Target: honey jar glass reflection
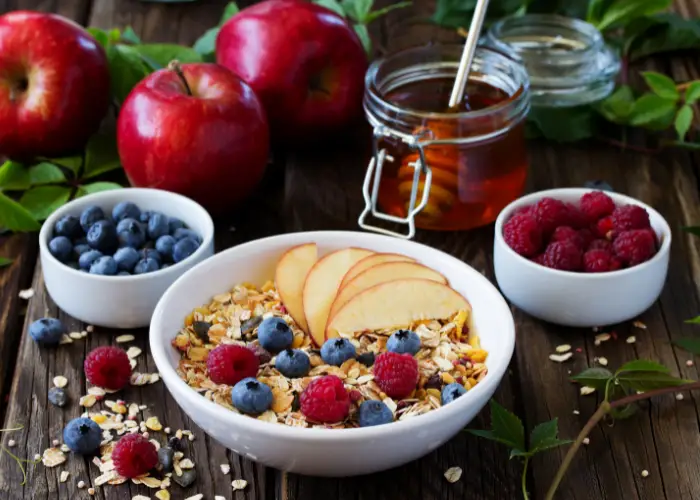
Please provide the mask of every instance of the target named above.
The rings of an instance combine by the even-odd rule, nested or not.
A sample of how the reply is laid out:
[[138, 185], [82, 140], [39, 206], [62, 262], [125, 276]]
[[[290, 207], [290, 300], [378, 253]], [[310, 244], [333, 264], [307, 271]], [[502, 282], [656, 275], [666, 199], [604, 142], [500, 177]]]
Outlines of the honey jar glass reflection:
[[435, 45], [407, 50], [374, 62], [367, 74], [364, 105], [367, 118], [375, 130], [375, 160], [370, 168], [380, 168], [379, 185], [375, 192], [381, 212], [395, 219], [410, 219], [412, 210], [418, 206], [429, 180], [428, 200], [415, 216], [415, 225], [421, 228], [443, 230], [465, 230], [493, 222], [501, 209], [520, 195], [524, 188], [527, 170], [527, 156], [524, 133], [524, 119], [529, 109], [529, 85], [526, 71], [519, 62], [493, 49], [477, 48], [464, 98], [456, 108], [449, 109], [448, 105], [462, 46]]

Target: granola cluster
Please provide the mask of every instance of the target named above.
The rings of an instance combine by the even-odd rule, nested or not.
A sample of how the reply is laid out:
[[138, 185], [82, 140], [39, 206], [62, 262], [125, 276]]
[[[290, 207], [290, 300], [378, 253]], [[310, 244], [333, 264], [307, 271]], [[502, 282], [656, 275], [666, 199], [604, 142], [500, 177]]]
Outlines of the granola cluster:
[[[387, 338], [398, 328], [370, 331], [340, 333], [355, 346], [358, 356], [338, 366], [325, 364], [310, 337], [300, 330], [282, 303], [273, 283], [268, 282], [260, 288], [248, 283], [237, 285], [230, 292], [216, 295], [210, 304], [197, 308], [185, 318], [184, 326], [171, 343], [182, 353], [177, 372], [188, 385], [208, 399], [237, 413], [231, 399], [231, 386], [215, 384], [208, 376], [206, 361], [210, 351], [220, 344], [234, 344], [245, 345], [257, 353], [261, 364], [256, 378], [271, 387], [273, 398], [271, 408], [257, 417], [261, 420], [298, 427], [333, 428], [358, 428], [357, 411], [364, 400], [381, 400], [393, 411], [395, 420], [404, 420], [441, 407], [441, 387], [455, 382], [463, 385], [467, 391], [480, 382], [487, 373], [485, 362], [488, 353], [480, 347], [478, 336], [471, 330], [469, 311], [460, 311], [451, 318], [421, 321], [400, 327], [414, 330], [421, 339], [421, 348], [415, 356], [418, 363], [419, 377], [416, 389], [406, 398], [396, 401], [384, 394], [375, 382], [371, 364], [360, 362], [386, 351]], [[335, 375], [341, 379], [349, 392], [352, 403], [349, 415], [344, 421], [332, 424], [321, 424], [308, 421], [299, 409], [299, 396], [313, 379], [325, 375]], [[257, 338], [257, 327], [262, 320], [272, 316], [283, 317], [294, 333], [292, 348], [303, 350], [309, 356], [312, 368], [307, 377], [287, 378], [275, 369], [275, 358], [260, 347]]]

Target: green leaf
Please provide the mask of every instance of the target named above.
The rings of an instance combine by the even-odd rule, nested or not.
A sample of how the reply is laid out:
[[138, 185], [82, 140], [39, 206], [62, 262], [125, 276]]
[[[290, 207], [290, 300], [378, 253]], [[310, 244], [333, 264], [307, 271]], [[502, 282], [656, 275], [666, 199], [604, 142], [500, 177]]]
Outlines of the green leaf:
[[554, 419], [537, 425], [531, 432], [530, 436], [529, 453], [533, 454], [567, 444], [573, 442], [569, 440], [563, 440], [558, 438], [558, 419], [554, 417]]
[[[682, 228], [685, 231], [689, 233], [693, 234], [697, 236], [700, 236], [700, 226], [687, 226]], [[697, 317], [690, 320], [686, 320], [686, 323], [700, 323], [700, 316], [697, 316]]]
[[0, 191], [22, 190], [30, 188], [30, 183], [29, 172], [22, 164], [9, 160], [0, 165]]
[[117, 28], [113, 28], [107, 32], [109, 42], [115, 44], [119, 42], [121, 38], [121, 31]]
[[370, 58], [372, 54], [372, 42], [366, 25], [362, 24], [355, 24], [354, 29], [364, 48], [366, 53]]
[[220, 30], [219, 26], [208, 30], [197, 40], [193, 46], [193, 49], [202, 56], [203, 60], [207, 62], [213, 62], [215, 59], [215, 46], [217, 37]]
[[345, 14], [352, 20], [358, 23], [367, 24], [366, 18], [370, 11], [374, 0], [342, 0], [341, 5]]
[[524, 434], [524, 428], [520, 419], [514, 414], [510, 412], [499, 404], [493, 399], [490, 400], [491, 416], [491, 430], [477, 430], [467, 429], [467, 432], [480, 437], [501, 443], [512, 448], [511, 455], [516, 454], [522, 454], [526, 453]]
[[134, 51], [140, 55], [143, 59], [154, 71], [166, 67], [171, 61], [176, 60], [182, 63], [196, 63], [203, 62], [202, 55], [192, 48], [173, 44], [146, 44], [131, 47]]
[[595, 115], [592, 108], [587, 106], [582, 107], [568, 108], [532, 108], [528, 116], [529, 122], [534, 125], [541, 135], [547, 139], [559, 142], [571, 142], [589, 138], [594, 136], [595, 124]]
[[675, 119], [674, 126], [680, 141], [684, 141], [687, 134], [692, 124], [693, 116], [693, 110], [691, 105], [685, 104], [680, 109], [677, 114]]
[[[700, 235], [700, 227], [694, 227], [690, 228], [683, 228], [687, 231], [697, 235]], [[693, 318], [685, 321], [685, 323], [694, 324], [700, 324], [700, 316], [697, 316]]]
[[645, 94], [636, 101], [630, 117], [630, 124], [636, 126], [653, 125], [660, 120], [665, 119], [669, 114], [672, 114], [671, 122], [675, 116], [676, 104], [675, 100], [669, 100], [654, 94]]
[[110, 66], [111, 86], [112, 93], [117, 102], [121, 104], [126, 98], [135, 85], [152, 72], [151, 68], [145, 64], [142, 56], [137, 52], [133, 46], [120, 45], [109, 45], [107, 49], [107, 54]]
[[109, 45], [109, 37], [108, 33], [103, 30], [96, 28], [91, 27], [86, 30], [97, 40], [97, 42], [105, 48]]
[[93, 136], [89, 141], [86, 147], [85, 160], [85, 167], [83, 175], [84, 179], [93, 178], [106, 172], [120, 168], [120, 161], [117, 148], [115, 134], [99, 133]]
[[700, 97], [700, 81], [692, 81], [688, 86], [686, 90], [685, 97], [685, 102], [690, 105], [695, 103]]
[[76, 194], [76, 198], [90, 194], [105, 191], [117, 189], [121, 189], [123, 187], [121, 185], [113, 182], [96, 182], [91, 184], [83, 185], [79, 186]]
[[[675, 345], [691, 353], [696, 355], [700, 355], [700, 339], [695, 339], [685, 338], [683, 339], [678, 339], [673, 342]], [[685, 322], [700, 322], [699, 317], [693, 318], [698, 321], [689, 320]]]
[[597, 28], [601, 31], [611, 28], [623, 26], [636, 18], [652, 15], [667, 9], [672, 4], [672, 0], [616, 0], [604, 13], [601, 20], [597, 24]]
[[313, 3], [325, 7], [339, 15], [345, 17], [346, 13], [341, 3], [336, 0], [313, 0]]
[[669, 374], [656, 371], [637, 371], [635, 372], [626, 372], [618, 375], [619, 383], [636, 391], [647, 391], [667, 387], [677, 386], [692, 382], [688, 380], [680, 379]]
[[63, 168], [70, 170], [76, 177], [79, 173], [83, 163], [83, 156], [74, 156], [71, 157], [52, 159], [47, 160], [48, 162]]
[[576, 375], [571, 377], [572, 380], [582, 385], [592, 387], [600, 391], [604, 390], [607, 383], [613, 377], [613, 373], [606, 369], [601, 367], [593, 367], [587, 369]]
[[29, 211], [28, 211], [18, 203], [0, 192], [0, 227], [13, 231], [22, 232], [38, 230], [41, 226]]
[[220, 18], [219, 26], [221, 26], [232, 17], [240, 12], [240, 10], [236, 3], [237, 2], [229, 2], [226, 6], [223, 13], [221, 20]]
[[[469, 28], [477, 0], [438, 0], [436, 4], [436, 9], [430, 20], [439, 25], [452, 28]], [[523, 0], [501, 0], [497, 2], [491, 1], [487, 14], [487, 24], [493, 20], [522, 13], [527, 2]]]
[[598, 107], [598, 112], [611, 122], [619, 124], [626, 124], [634, 107], [635, 100], [632, 88], [626, 85], [620, 87], [612, 94], [600, 103]]
[[595, 25], [599, 24], [602, 18], [604, 13], [609, 7], [612, 2], [611, 0], [590, 0], [588, 4], [588, 8], [586, 14], [586, 18], [587, 22]]
[[614, 419], [619, 420], [625, 419], [630, 417], [637, 413], [639, 407], [637, 404], [633, 403], [620, 408], [613, 408], [610, 410], [610, 414]]
[[655, 94], [663, 98], [676, 101], [680, 98], [680, 95], [673, 80], [667, 76], [660, 73], [648, 71], [650, 72], [641, 72], [647, 84]]
[[69, 187], [61, 186], [40, 186], [32, 188], [24, 193], [18, 202], [37, 220], [44, 220], [55, 210], [66, 203], [70, 199], [71, 190]]
[[667, 373], [670, 371], [668, 367], [654, 361], [644, 360], [633, 360], [622, 365], [615, 373], [616, 376], [624, 373], [637, 372], [650, 372]]
[[365, 18], [365, 24], [370, 24], [370, 23], [394, 10], [395, 10], [411, 6], [413, 2], [407, 1], [395, 3], [387, 7], [369, 12], [369, 13]]
[[700, 48], [700, 19], [686, 19], [676, 13], [664, 13], [649, 17], [643, 17], [635, 20], [625, 27], [623, 38], [625, 39], [624, 53], [628, 55], [632, 62], [648, 56], [661, 53]]
[[12, 264], [13, 260], [8, 258], [2, 257], [0, 257], [0, 268], [8, 266]]
[[60, 183], [65, 181], [66, 179], [64, 172], [57, 166], [48, 162], [42, 162], [33, 166], [28, 169], [31, 186], [39, 185]]
[[134, 31], [131, 26], [127, 26], [120, 36], [120, 40], [126, 42], [133, 44], [142, 44], [140, 37]]

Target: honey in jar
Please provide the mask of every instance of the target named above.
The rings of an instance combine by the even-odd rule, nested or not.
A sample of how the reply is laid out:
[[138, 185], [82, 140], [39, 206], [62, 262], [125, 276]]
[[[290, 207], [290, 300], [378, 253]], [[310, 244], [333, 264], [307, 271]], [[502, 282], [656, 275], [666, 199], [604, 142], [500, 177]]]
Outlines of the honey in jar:
[[[364, 215], [371, 209], [372, 215], [389, 221], [409, 223], [411, 235], [414, 223], [419, 228], [442, 230], [465, 230], [494, 222], [501, 209], [520, 195], [524, 189], [527, 171], [527, 155], [524, 134], [524, 119], [529, 108], [528, 80], [524, 68], [516, 61], [495, 50], [483, 48], [477, 50], [463, 100], [452, 110], [448, 105], [461, 50], [460, 46], [429, 46], [404, 51], [374, 63], [368, 73], [364, 105], [368, 119], [375, 129], [375, 157], [368, 173], [368, 182], [372, 178], [372, 195]], [[361, 217], [363, 227], [373, 228]], [[428, 182], [427, 199], [423, 198]]]

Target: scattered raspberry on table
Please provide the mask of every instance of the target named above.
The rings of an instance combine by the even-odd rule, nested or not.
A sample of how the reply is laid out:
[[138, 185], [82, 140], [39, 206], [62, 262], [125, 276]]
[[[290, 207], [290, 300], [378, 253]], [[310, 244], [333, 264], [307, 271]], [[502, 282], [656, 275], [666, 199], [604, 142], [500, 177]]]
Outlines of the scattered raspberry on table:
[[133, 478], [139, 476], [148, 472], [158, 464], [158, 456], [156, 448], [150, 441], [136, 432], [135, 434], [125, 434], [115, 445], [112, 454], [112, 459], [116, 471], [122, 476], [128, 478]]
[[130, 382], [132, 372], [129, 359], [127, 353], [122, 349], [111, 346], [103, 346], [95, 349], [88, 354], [84, 363], [84, 371], [89, 382], [94, 385], [109, 390], [119, 390], [127, 386]]

